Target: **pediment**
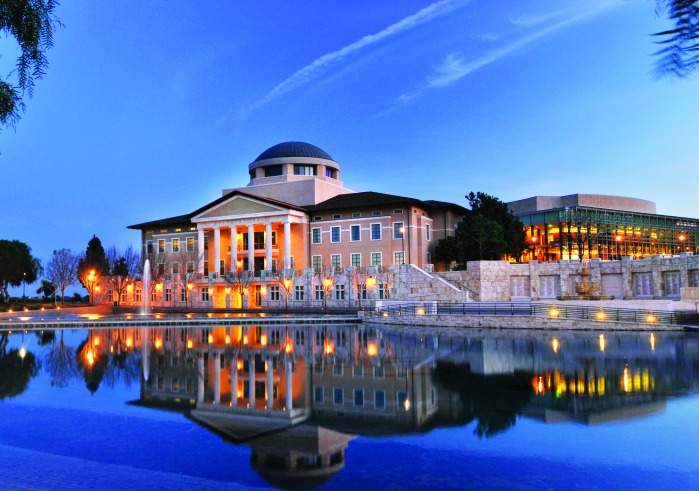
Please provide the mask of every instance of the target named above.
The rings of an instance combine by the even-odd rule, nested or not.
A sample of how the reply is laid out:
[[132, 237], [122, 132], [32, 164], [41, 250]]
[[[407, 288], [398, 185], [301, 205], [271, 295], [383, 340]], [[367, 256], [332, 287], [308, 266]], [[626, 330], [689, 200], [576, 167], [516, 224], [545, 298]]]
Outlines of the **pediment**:
[[211, 208], [194, 217], [193, 220], [216, 218], [220, 218], [224, 217], [228, 218], [252, 215], [254, 216], [264, 214], [284, 212], [289, 212], [284, 208], [266, 203], [244, 196], [235, 196], [230, 199]]

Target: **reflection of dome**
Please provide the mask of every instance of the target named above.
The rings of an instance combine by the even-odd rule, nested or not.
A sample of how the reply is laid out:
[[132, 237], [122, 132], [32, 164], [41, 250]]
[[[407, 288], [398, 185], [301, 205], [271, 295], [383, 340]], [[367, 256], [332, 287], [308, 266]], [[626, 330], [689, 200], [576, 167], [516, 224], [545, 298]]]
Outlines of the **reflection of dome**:
[[272, 146], [266, 150], [255, 159], [255, 162], [271, 159], [293, 157], [306, 157], [333, 160], [325, 151], [311, 144], [300, 142], [285, 142]]

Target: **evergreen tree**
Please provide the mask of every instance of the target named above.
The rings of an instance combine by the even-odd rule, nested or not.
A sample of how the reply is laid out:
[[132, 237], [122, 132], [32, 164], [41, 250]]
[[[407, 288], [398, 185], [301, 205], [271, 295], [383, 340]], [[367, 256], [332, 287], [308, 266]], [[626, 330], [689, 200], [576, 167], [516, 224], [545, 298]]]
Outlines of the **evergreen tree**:
[[109, 263], [106, 257], [105, 251], [101, 243], [100, 239], [93, 235], [93, 237], [88, 243], [85, 255], [78, 261], [78, 279], [84, 287], [89, 289], [87, 278], [88, 278], [90, 271], [94, 270], [95, 274], [99, 277], [104, 277], [109, 275], [110, 271]]

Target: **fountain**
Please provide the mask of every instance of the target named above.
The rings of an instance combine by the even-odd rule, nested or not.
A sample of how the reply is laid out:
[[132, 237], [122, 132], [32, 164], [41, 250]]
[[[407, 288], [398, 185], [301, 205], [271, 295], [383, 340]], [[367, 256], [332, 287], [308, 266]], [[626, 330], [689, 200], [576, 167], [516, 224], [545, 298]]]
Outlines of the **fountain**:
[[142, 279], [142, 315], [150, 315], [151, 311], [150, 298], [151, 269], [151, 268], [149, 259], [146, 259], [144, 263]]
[[587, 262], [584, 260], [582, 270], [580, 273], [580, 281], [575, 286], [575, 295], [560, 295], [556, 298], [559, 300], [610, 300], [614, 298], [613, 296], [603, 294], [603, 292], [598, 291], [598, 285], [590, 280], [591, 273], [587, 270]]

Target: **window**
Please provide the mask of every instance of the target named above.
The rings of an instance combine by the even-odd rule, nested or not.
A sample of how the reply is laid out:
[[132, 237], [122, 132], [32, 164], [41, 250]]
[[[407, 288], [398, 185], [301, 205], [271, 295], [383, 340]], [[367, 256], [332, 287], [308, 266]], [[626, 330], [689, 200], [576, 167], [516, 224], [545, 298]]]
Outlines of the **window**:
[[209, 288], [207, 287], [202, 287], [201, 290], [201, 298], [202, 302], [208, 302], [209, 300]]
[[322, 256], [318, 255], [314, 255], [313, 257], [312, 255], [312, 267], [314, 271], [319, 272], [322, 268]]
[[334, 404], [339, 405], [345, 404], [344, 403], [344, 398], [343, 389], [341, 388], [334, 388], [333, 391], [333, 400]]
[[394, 222], [393, 225], [393, 238], [396, 239], [403, 239], [404, 235], [403, 233], [404, 231], [404, 223], [402, 222]]
[[163, 263], [159, 263], [158, 266], [158, 274], [160, 275], [164, 275], [165, 273], [165, 264]]
[[387, 294], [386, 285], [384, 284], [379, 284], [378, 287], [378, 296], [379, 300], [384, 300], [388, 298]]
[[280, 287], [278, 286], [270, 286], [269, 289], [269, 300], [278, 301], [280, 298]]
[[431, 236], [430, 225], [428, 224], [426, 224], [426, 229], [425, 227], [426, 233], [426, 240], [429, 241], [431, 240]]
[[385, 409], [385, 391], [374, 391], [374, 403], [375, 409]]
[[315, 285], [315, 300], [323, 300], [324, 296], [323, 287], [322, 285]]
[[187, 264], [187, 273], [194, 273], [194, 262], [192, 261], [188, 261]]
[[122, 292], [121, 297], [121, 302], [123, 303], [127, 302], [127, 292]]
[[225, 276], [225, 260], [220, 260], [219, 271], [219, 275], [221, 276]]
[[331, 254], [331, 266], [334, 268], [340, 268], [341, 266], [341, 255], [337, 254], [333, 254], [332, 256]]
[[322, 239], [321, 238], [321, 228], [312, 228], [312, 243], [315, 244], [320, 244]]
[[186, 240], [186, 248], [187, 252], [193, 252], [194, 250], [194, 237], [188, 237]]
[[366, 285], [362, 284], [361, 285], [357, 285], [357, 299], [360, 300], [366, 300], [367, 298], [367, 290]]
[[374, 266], [381, 266], [382, 264], [382, 253], [380, 252], [372, 252], [371, 255], [371, 265]]
[[158, 390], [163, 390], [164, 388], [164, 377], [160, 376], [158, 376], [157, 382], [157, 386]]
[[333, 375], [337, 376], [341, 376], [343, 373], [343, 364], [340, 362], [338, 362], [333, 365]]
[[137, 288], [135, 291], [134, 301], [138, 303], [140, 303], [142, 300], [142, 290]]
[[283, 175], [283, 165], [279, 164], [280, 165], [276, 165], [266, 166], [264, 169], [265, 177], [268, 177], [279, 176]]
[[345, 285], [335, 285], [335, 299], [338, 300], [344, 300], [345, 298]]
[[361, 254], [359, 253], [352, 253], [351, 256], [351, 266], [356, 268], [361, 267]]
[[396, 209], [392, 212], [395, 214], [403, 214], [403, 210], [401, 209]]
[[381, 224], [379, 223], [374, 223], [370, 225], [371, 233], [371, 240], [381, 240]]
[[173, 238], [172, 241], [172, 252], [179, 252], [180, 248], [180, 242], [178, 238]]
[[354, 392], [354, 406], [356, 407], [360, 407], [364, 405], [364, 391], [361, 389], [355, 389]]
[[360, 378], [362, 378], [364, 374], [363, 366], [361, 365], [355, 365], [353, 368], [353, 377]]
[[338, 226], [336, 227], [331, 227], [331, 241], [332, 243], [336, 243], [340, 242], [340, 227]]
[[352, 218], [359, 218], [361, 217], [361, 213], [359, 212], [353, 212], [352, 214]]
[[165, 251], [165, 240], [163, 239], [159, 239], [158, 242], [158, 252], [160, 253], [164, 253]]
[[382, 366], [375, 366], [374, 369], [374, 378], [383, 378], [384, 376], [384, 367]]
[[[151, 302], [155, 302], [156, 300], [156, 293], [154, 290], [151, 294]], [[111, 301], [111, 291], [108, 298], [108, 301]]]
[[179, 264], [178, 262], [174, 262], [173, 264], [172, 262], [172, 274], [179, 274]]
[[184, 288], [183, 287], [180, 291], [180, 300], [181, 302], [185, 302], [187, 300], [186, 297], [186, 289]]
[[372, 216], [381, 216], [381, 212], [379, 211], [373, 211], [372, 214]]
[[296, 285], [295, 288], [295, 300], [303, 300], [304, 292], [304, 286], [302, 285]]
[[254, 232], [253, 241], [254, 239], [254, 248], [260, 250], [258, 249], [263, 249], [266, 247], [265, 242], [265, 236], [264, 238], [265, 232], [260, 231], [262, 232]]
[[426, 255], [426, 260], [427, 264], [432, 264], [432, 256], [430, 252], [427, 252]]
[[204, 251], [208, 251], [209, 249], [209, 241], [208, 232], [205, 231], [203, 234], [204, 238]]
[[146, 249], [146, 253], [149, 254], [153, 254], [153, 241], [147, 241]]
[[324, 388], [322, 387], [314, 387], [314, 402], [319, 403], [323, 403], [324, 401]]
[[399, 391], [398, 390], [396, 399], [397, 409], [401, 410], [405, 410], [405, 403], [407, 399], [407, 393], [403, 391]]
[[336, 169], [326, 168], [325, 173], [326, 177], [332, 178], [335, 179], [337, 178], [337, 171], [335, 170]]
[[322, 216], [314, 216], [313, 219], [315, 221], [320, 221], [322, 220]]
[[165, 301], [167, 302], [171, 302], [172, 300], [172, 289], [170, 288], [166, 288], [165, 293]]
[[394, 253], [394, 264], [400, 265], [404, 264], [404, 252], [402, 251], [397, 251], [395, 252]]
[[317, 175], [316, 169], [316, 165], [300, 164], [294, 164], [294, 175]]
[[351, 233], [351, 241], [360, 241], [361, 239], [361, 234], [360, 225], [351, 225], [350, 229]]
[[341, 214], [335, 214], [334, 216], [333, 214], [333, 219], [341, 219]]

